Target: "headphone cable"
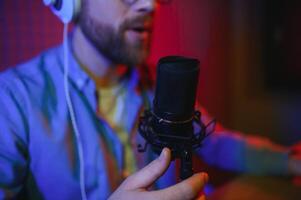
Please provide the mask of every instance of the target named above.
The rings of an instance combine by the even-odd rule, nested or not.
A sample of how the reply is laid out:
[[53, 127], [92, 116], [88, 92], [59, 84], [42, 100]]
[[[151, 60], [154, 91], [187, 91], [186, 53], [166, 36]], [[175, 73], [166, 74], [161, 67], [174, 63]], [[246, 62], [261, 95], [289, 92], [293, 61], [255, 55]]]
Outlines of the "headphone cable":
[[76, 138], [78, 155], [79, 157], [79, 166], [80, 178], [79, 176], [80, 182], [80, 188], [82, 200], [87, 200], [87, 195], [85, 189], [85, 176], [84, 172], [85, 172], [84, 162], [83, 147], [82, 142], [76, 121], [75, 113], [74, 110], [71, 99], [69, 86], [68, 82], [69, 70], [69, 64], [68, 51], [69, 47], [68, 42], [68, 23], [64, 23], [63, 39], [64, 65], [64, 86], [65, 96], [68, 108], [70, 115], [72, 125]]

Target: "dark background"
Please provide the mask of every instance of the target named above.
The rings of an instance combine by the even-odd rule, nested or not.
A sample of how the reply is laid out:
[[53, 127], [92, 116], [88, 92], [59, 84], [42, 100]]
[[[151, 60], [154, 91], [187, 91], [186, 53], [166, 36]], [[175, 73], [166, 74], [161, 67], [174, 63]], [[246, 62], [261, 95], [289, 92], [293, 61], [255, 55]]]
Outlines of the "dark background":
[[297, 0], [290, 0], [286, 1], [282, 0], [263, 0], [263, 8], [262, 13], [264, 20], [262, 20], [262, 41], [265, 45], [264, 56], [264, 62], [266, 67], [264, 72], [265, 78], [265, 83], [266, 87], [274, 92], [293, 92], [301, 93], [301, 23], [301, 17], [300, 13], [301, 9], [301, 1]]

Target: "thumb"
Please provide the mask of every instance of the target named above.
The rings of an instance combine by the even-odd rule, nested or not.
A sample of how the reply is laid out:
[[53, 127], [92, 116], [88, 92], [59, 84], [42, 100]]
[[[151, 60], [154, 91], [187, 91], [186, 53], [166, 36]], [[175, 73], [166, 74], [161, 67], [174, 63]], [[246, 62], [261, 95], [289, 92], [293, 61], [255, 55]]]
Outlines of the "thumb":
[[145, 188], [149, 186], [156, 180], [165, 172], [169, 165], [171, 160], [171, 152], [168, 148], [164, 148], [161, 153], [159, 157], [143, 168], [129, 177], [124, 181], [121, 186], [125, 189], [130, 189]]

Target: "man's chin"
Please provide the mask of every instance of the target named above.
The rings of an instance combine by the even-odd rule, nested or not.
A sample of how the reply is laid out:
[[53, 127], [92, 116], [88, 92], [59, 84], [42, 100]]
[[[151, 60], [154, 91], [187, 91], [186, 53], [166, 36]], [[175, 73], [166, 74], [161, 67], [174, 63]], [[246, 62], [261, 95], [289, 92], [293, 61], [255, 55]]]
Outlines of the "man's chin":
[[140, 65], [144, 63], [145, 63], [146, 60], [149, 54], [149, 51], [142, 48], [143, 49], [139, 48], [134, 50], [133, 49], [128, 51], [127, 50], [128, 56], [127, 55], [129, 62], [128, 64], [135, 65]]

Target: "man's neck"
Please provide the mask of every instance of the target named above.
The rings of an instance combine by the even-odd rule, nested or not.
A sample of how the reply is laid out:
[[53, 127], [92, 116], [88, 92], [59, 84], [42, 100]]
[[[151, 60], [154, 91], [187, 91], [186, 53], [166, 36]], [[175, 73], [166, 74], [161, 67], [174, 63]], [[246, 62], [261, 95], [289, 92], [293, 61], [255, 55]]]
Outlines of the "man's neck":
[[90, 41], [88, 40], [79, 27], [76, 27], [74, 33], [72, 40], [72, 47], [76, 58], [80, 64], [83, 69], [86, 70], [91, 77], [95, 81], [96, 81], [98, 85], [107, 86], [114, 85], [118, 83], [118, 82], [124, 74], [120, 72], [120, 68], [124, 68], [126, 66], [118, 66], [116, 65], [98, 51]]

